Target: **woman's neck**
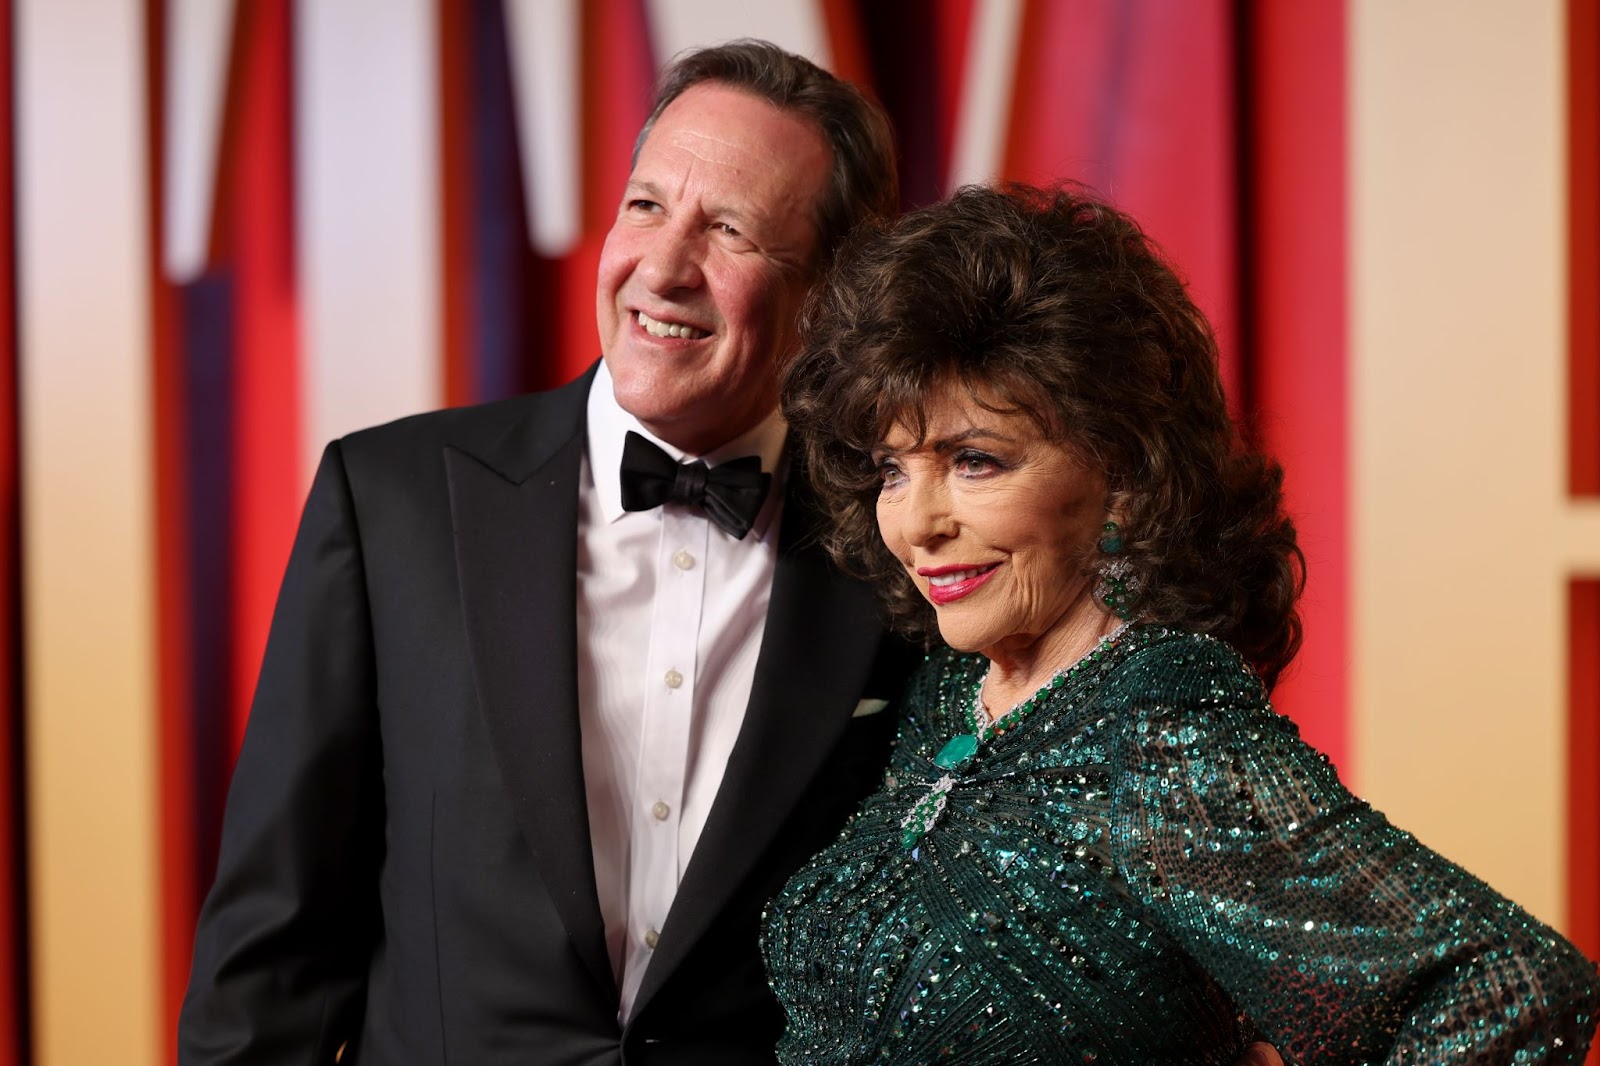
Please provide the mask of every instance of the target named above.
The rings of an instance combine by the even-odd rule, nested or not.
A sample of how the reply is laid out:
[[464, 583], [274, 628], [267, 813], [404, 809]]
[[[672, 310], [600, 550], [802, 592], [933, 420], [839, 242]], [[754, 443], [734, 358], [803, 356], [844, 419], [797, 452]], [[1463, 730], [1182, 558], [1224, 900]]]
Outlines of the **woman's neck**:
[[982, 651], [991, 662], [981, 692], [982, 705], [991, 719], [999, 717], [1030, 697], [1060, 671], [1069, 667], [1089, 652], [1119, 624], [1118, 619], [1092, 605], [1037, 637], [1015, 636]]

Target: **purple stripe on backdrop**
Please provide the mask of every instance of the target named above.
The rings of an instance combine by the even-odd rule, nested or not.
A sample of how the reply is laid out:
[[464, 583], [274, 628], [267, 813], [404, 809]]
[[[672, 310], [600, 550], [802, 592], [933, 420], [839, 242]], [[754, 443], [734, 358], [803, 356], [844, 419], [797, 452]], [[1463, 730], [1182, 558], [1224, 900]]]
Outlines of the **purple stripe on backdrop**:
[[473, 113], [469, 121], [472, 162], [472, 245], [475, 265], [470, 305], [475, 316], [472, 358], [473, 401], [497, 400], [535, 387], [529, 371], [531, 325], [540, 308], [524, 297], [534, 292], [529, 282], [535, 265], [530, 243], [518, 146], [505, 16], [499, 0], [473, 0], [471, 7], [471, 65]]
[[1233, 212], [1236, 220], [1236, 238], [1233, 248], [1236, 316], [1231, 350], [1237, 375], [1229, 382], [1231, 409], [1238, 421], [1240, 433], [1251, 447], [1262, 448], [1258, 387], [1257, 316], [1260, 310], [1260, 253], [1257, 156], [1266, 148], [1262, 143], [1265, 133], [1257, 119], [1256, 93], [1260, 90], [1260, 80], [1252, 45], [1256, 31], [1252, 10], [1245, 4], [1236, 4], [1231, 13], [1233, 118], [1235, 135]]
[[203, 899], [214, 874], [226, 790], [232, 764], [231, 671], [232, 526], [230, 501], [233, 460], [232, 433], [232, 389], [234, 285], [227, 273], [216, 270], [181, 288], [179, 336], [184, 374], [184, 400], [188, 431], [189, 564], [192, 717], [194, 866], [196, 900]]
[[1092, 146], [1092, 152], [1081, 173], [1072, 175], [1107, 195], [1115, 195], [1119, 165], [1123, 163], [1131, 133], [1129, 117], [1133, 109], [1129, 104], [1135, 37], [1146, 19], [1134, 4], [1114, 4], [1110, 11], [1109, 26], [1103, 40], [1105, 51], [1102, 79], [1096, 87], [1098, 94], [1091, 103], [1093, 127], [1087, 142]]
[[884, 0], [859, 4], [864, 42], [876, 94], [891, 118], [900, 155], [901, 201], [906, 209], [928, 204], [941, 199], [950, 147], [945, 141], [952, 117], [941, 113], [941, 101], [958, 102], [960, 95], [939, 84], [943, 71], [935, 59], [942, 51], [938, 37], [944, 25], [943, 20], [926, 16], [925, 0]]

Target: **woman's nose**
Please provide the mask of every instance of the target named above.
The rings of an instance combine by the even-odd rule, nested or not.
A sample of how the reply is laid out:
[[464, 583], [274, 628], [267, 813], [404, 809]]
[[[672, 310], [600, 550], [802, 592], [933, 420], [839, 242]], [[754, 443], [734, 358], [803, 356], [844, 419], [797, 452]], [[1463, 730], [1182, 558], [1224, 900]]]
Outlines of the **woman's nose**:
[[907, 490], [906, 535], [908, 542], [919, 547], [954, 536], [958, 527], [951, 496], [941, 478], [912, 478]]

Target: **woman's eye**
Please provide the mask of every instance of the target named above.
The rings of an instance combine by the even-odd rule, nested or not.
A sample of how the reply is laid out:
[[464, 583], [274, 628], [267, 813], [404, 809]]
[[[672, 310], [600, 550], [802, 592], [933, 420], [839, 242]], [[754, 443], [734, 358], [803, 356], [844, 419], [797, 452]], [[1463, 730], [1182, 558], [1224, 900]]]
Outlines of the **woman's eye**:
[[958, 456], [956, 460], [957, 471], [964, 476], [981, 476], [992, 472], [997, 468], [997, 464], [993, 457], [981, 453], [967, 452]]
[[880, 480], [884, 486], [890, 486], [899, 483], [903, 478], [903, 473], [897, 465], [887, 460], [879, 463], [877, 468]]

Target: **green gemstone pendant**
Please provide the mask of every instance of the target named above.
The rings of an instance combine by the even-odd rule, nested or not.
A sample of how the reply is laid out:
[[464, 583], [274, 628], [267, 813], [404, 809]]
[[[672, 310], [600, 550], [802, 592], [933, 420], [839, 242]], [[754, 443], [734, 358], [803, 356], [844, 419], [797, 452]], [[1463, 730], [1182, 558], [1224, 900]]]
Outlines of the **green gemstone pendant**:
[[958, 734], [950, 739], [934, 758], [935, 765], [946, 770], [954, 770], [970, 759], [976, 754], [979, 744], [978, 736], [972, 734]]
[[954, 783], [948, 774], [931, 784], [928, 792], [916, 802], [901, 822], [902, 833], [901, 842], [903, 847], [909, 849], [915, 846], [918, 840], [932, 828], [945, 808], [947, 799]]

